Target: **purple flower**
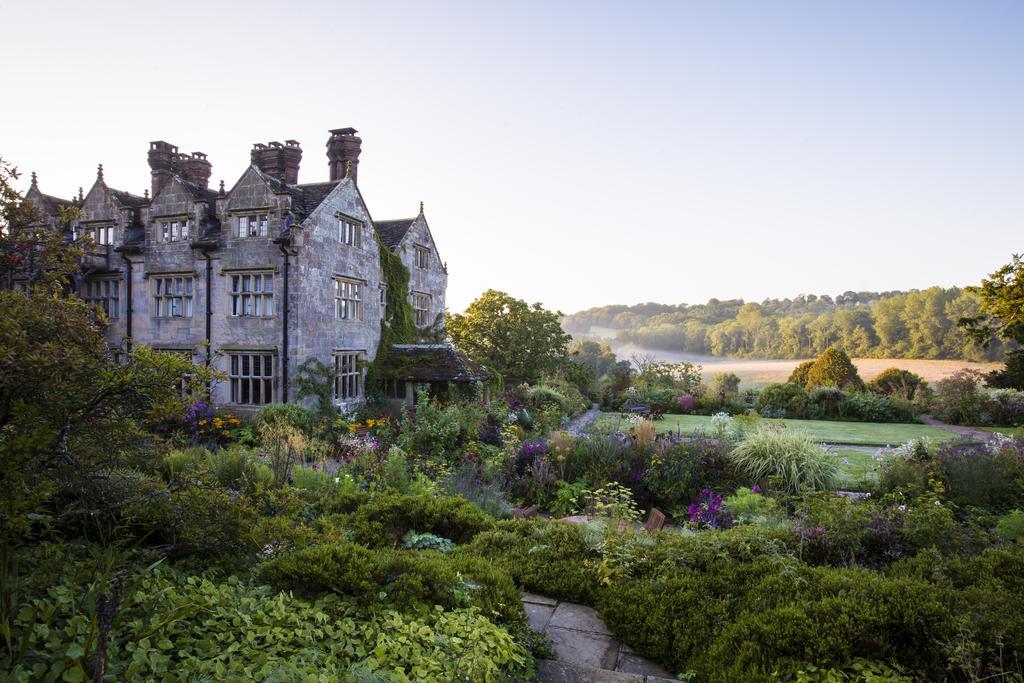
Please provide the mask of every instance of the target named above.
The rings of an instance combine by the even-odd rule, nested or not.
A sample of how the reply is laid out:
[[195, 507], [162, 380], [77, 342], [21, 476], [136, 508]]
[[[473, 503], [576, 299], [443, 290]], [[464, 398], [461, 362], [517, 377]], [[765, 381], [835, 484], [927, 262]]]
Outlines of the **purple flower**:
[[757, 484], [755, 484], [752, 489], [752, 492], [755, 493], [760, 494], [761, 490]]

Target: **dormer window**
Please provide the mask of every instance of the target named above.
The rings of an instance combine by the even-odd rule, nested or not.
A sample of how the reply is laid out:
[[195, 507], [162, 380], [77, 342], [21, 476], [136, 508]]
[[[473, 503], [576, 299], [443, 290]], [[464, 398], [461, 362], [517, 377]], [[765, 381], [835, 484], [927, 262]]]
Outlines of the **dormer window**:
[[236, 236], [241, 238], [264, 237], [268, 237], [268, 227], [269, 215], [265, 213], [238, 216], [237, 231]]
[[191, 226], [189, 219], [172, 219], [159, 222], [159, 231], [160, 241], [166, 243], [190, 240], [191, 234]]
[[339, 214], [338, 217], [338, 238], [341, 243], [358, 248], [362, 248], [362, 235], [363, 225], [361, 221]]
[[430, 250], [425, 247], [417, 245], [415, 248], [415, 258], [416, 266], [421, 269], [427, 269], [429, 265], [429, 260]]
[[83, 226], [79, 228], [73, 228], [73, 239], [77, 239], [81, 237], [88, 236], [92, 238], [97, 245], [114, 245], [115, 227], [111, 224], [103, 225]]

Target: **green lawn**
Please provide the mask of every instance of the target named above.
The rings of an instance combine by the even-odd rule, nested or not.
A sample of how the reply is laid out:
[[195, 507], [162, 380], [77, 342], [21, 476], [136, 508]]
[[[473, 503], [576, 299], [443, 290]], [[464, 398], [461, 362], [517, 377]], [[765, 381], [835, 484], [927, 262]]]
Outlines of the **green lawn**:
[[[927, 436], [934, 441], [948, 440], [955, 437], [954, 433], [932, 426], [920, 424], [845, 422], [833, 421], [798, 420], [787, 419], [774, 421], [784, 423], [788, 426], [805, 430], [814, 439], [825, 443], [876, 446], [892, 445], [896, 446], [915, 438]], [[710, 430], [710, 417], [694, 415], [667, 415], [656, 423], [659, 433], [680, 430], [686, 434], [698, 430]], [[602, 413], [598, 420], [598, 425], [615, 425], [622, 422], [618, 413]]]
[[840, 482], [840, 488], [855, 490], [867, 489], [877, 482], [880, 463], [873, 458], [876, 453], [864, 450], [845, 448], [833, 448], [831, 450], [839, 460], [838, 465], [841, 473]]

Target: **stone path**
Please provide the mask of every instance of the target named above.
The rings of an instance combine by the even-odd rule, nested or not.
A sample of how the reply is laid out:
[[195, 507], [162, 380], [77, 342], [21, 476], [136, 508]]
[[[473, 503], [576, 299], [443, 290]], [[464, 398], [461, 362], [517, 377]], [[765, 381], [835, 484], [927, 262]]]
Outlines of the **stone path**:
[[527, 593], [522, 600], [530, 624], [535, 630], [548, 636], [558, 657], [557, 661], [540, 661], [538, 668], [538, 680], [542, 683], [666, 683], [677, 680], [656, 664], [636, 654], [627, 646], [615, 640], [596, 611], [588, 607]]
[[598, 404], [593, 404], [589, 410], [571, 422], [565, 431], [573, 435], [578, 436], [588, 431], [591, 426], [599, 415], [600, 411]]

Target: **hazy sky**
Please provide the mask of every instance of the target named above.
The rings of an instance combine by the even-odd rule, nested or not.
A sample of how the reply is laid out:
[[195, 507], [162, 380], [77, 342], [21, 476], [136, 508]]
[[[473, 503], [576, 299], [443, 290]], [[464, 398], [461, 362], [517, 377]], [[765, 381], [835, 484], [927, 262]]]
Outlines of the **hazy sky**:
[[100, 161], [109, 185], [139, 193], [149, 186], [147, 143], [158, 138], [210, 156], [214, 176], [231, 185], [247, 166], [252, 142], [297, 138], [305, 150], [299, 182], [326, 180], [326, 129], [353, 125], [364, 139], [359, 182], [375, 219], [411, 216], [421, 200], [450, 273], [449, 306], [457, 311], [488, 287], [569, 312], [594, 305], [647, 301], [699, 303], [711, 297], [755, 299], [856, 289], [885, 290], [974, 283], [1024, 248], [1024, 2], [485, 2], [445, 3], [345, 2], [68, 2], [0, 0], [0, 40], [7, 86], [0, 114], [0, 155], [26, 172], [38, 171], [43, 192], [68, 196], [91, 184]]

